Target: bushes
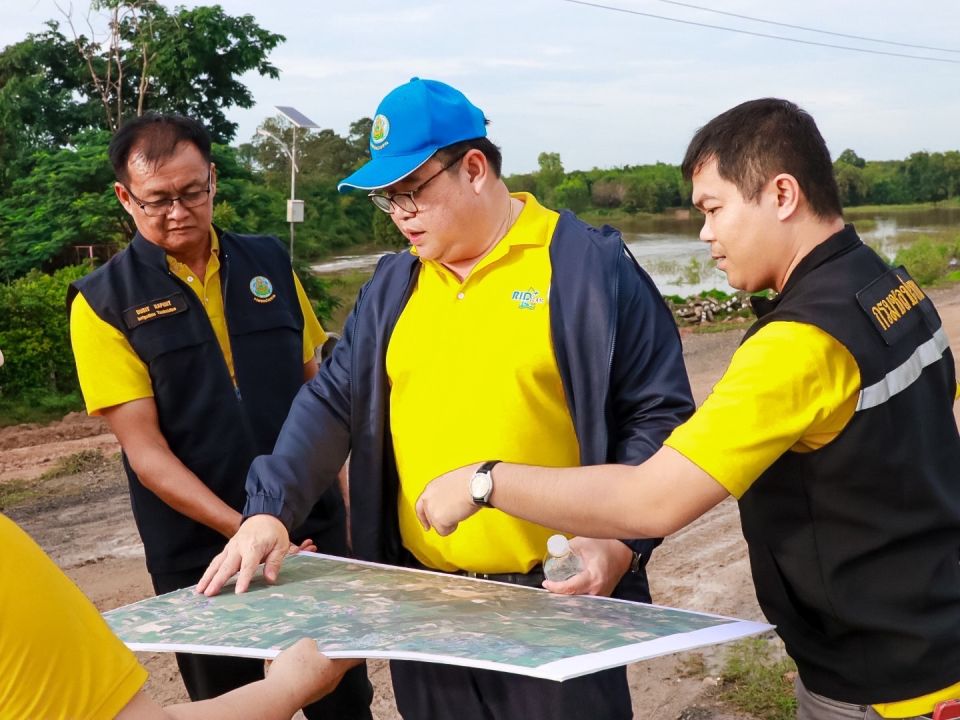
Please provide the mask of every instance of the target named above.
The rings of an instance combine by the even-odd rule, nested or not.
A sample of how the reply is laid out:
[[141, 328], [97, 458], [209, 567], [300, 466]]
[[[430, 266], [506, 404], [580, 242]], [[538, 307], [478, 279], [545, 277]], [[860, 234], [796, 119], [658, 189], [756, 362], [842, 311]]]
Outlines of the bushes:
[[921, 285], [929, 285], [946, 276], [950, 268], [951, 257], [955, 248], [948, 244], [935, 241], [927, 237], [922, 237], [910, 246], [899, 251], [895, 257], [894, 266], [904, 265], [915, 281]]
[[86, 266], [69, 266], [49, 275], [34, 270], [18, 280], [0, 286], [0, 348], [4, 351], [6, 363], [0, 370], [0, 399], [7, 402], [20, 400], [41, 402], [41, 398], [71, 396], [76, 403], [78, 386], [70, 345], [65, 300], [68, 285], [88, 272]]

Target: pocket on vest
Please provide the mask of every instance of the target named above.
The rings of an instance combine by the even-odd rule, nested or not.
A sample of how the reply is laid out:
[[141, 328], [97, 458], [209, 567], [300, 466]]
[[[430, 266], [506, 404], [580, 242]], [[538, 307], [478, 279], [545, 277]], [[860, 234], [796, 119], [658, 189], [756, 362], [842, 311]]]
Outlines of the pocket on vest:
[[245, 335], [269, 330], [284, 329], [292, 330], [299, 334], [302, 330], [302, 322], [298, 322], [290, 312], [283, 308], [247, 313], [237, 317], [229, 317], [228, 322], [231, 335]]

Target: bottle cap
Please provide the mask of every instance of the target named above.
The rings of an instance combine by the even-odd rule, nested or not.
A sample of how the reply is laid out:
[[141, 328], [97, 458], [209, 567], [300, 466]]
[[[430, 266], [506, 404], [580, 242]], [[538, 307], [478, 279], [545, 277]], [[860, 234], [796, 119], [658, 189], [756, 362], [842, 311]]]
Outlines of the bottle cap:
[[570, 551], [568, 539], [564, 536], [559, 534], [555, 534], [548, 539], [547, 544], [548, 553], [555, 557], [561, 557], [569, 553]]

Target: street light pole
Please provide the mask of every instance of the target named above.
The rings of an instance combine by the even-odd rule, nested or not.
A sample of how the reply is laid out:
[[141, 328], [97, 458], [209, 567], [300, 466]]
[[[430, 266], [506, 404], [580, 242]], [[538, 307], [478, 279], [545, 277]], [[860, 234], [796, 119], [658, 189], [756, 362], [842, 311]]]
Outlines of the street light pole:
[[288, 206], [288, 219], [290, 227], [290, 250], [289, 250], [291, 265], [293, 264], [293, 255], [295, 228], [295, 222], [293, 215], [292, 208], [295, 207], [295, 185], [297, 168], [296, 163], [296, 142], [297, 126], [293, 124], [292, 130], [291, 169], [291, 187], [290, 202]]
[[257, 128], [257, 134], [272, 139], [279, 147], [283, 153], [290, 159], [291, 165], [291, 189], [290, 199], [288, 202], [287, 214], [290, 227], [290, 246], [289, 251], [291, 263], [293, 263], [293, 250], [295, 235], [295, 221], [290, 208], [295, 207], [295, 183], [296, 173], [298, 169], [295, 159], [295, 144], [289, 147], [277, 136], [263, 128]]
[[291, 162], [290, 198], [287, 204], [287, 219], [290, 225], [290, 245], [289, 249], [291, 264], [293, 264], [295, 229], [295, 224], [304, 220], [304, 202], [296, 200], [295, 187], [298, 169], [297, 162], [297, 128], [309, 129], [318, 128], [317, 124], [295, 109], [289, 106], [275, 106], [282, 116], [291, 123], [292, 135], [292, 142], [289, 148], [277, 136], [262, 128], [257, 129], [258, 134], [273, 139]]

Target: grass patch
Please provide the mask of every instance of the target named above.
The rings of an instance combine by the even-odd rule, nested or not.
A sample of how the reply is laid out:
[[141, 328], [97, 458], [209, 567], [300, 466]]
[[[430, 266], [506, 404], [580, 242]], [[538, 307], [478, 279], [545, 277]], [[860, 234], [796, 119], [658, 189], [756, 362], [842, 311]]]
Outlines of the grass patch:
[[690, 653], [682, 658], [678, 665], [677, 671], [679, 676], [685, 678], [693, 678], [702, 679], [706, 677], [708, 673], [708, 669], [704, 655], [700, 653]]
[[43, 491], [35, 481], [17, 480], [8, 481], [0, 483], [0, 511], [5, 511], [9, 508], [26, 502], [41, 495]]
[[62, 419], [67, 413], [83, 409], [83, 403], [79, 392], [63, 395], [49, 395], [37, 394], [19, 398], [12, 398], [0, 397], [0, 427], [26, 423], [46, 423]]
[[102, 468], [111, 462], [97, 449], [87, 449], [59, 459], [54, 466], [41, 475], [41, 480], [48, 480], [86, 472], [92, 472]]
[[904, 265], [912, 277], [922, 286], [928, 286], [948, 278], [951, 273], [955, 271], [954, 266], [960, 256], [960, 240], [950, 237], [939, 236], [937, 237], [921, 236], [918, 240], [897, 252], [894, 262], [895, 266]]
[[726, 658], [721, 678], [719, 697], [722, 701], [765, 720], [794, 720], [796, 716], [796, 703], [793, 682], [797, 668], [791, 659], [775, 654], [773, 642], [767, 638], [756, 636], [731, 645]]
[[53, 466], [36, 479], [15, 479], [0, 483], [0, 512], [30, 502], [52, 497], [62, 494], [77, 494], [77, 488], [63, 488], [62, 484], [49, 482], [57, 479], [83, 473], [91, 473], [108, 467], [119, 461], [119, 452], [108, 458], [98, 450], [88, 449], [59, 459]]

